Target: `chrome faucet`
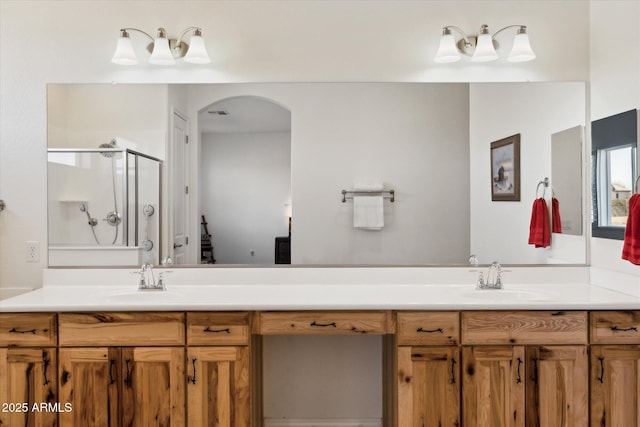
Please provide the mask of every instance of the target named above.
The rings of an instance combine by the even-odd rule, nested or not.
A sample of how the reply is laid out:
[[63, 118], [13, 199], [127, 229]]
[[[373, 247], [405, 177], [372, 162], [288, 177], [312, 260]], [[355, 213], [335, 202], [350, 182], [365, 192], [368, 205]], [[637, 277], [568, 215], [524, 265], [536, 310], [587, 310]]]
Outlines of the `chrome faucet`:
[[[480, 272], [476, 286], [476, 289], [484, 290], [485, 289], [503, 289], [502, 274], [502, 269], [499, 263], [494, 261], [489, 267], [486, 280], [485, 280], [482, 272]], [[492, 272], [494, 273], [492, 282]]]
[[158, 282], [156, 282], [153, 270], [153, 266], [147, 262], [146, 264], [142, 265], [140, 272], [140, 280], [138, 290], [141, 291], [158, 290], [162, 291], [166, 290], [161, 273]]

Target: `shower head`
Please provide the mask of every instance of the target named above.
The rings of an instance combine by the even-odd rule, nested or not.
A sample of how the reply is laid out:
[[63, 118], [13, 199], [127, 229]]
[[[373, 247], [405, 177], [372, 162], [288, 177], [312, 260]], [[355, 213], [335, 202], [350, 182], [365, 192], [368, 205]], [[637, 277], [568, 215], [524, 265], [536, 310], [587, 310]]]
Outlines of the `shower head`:
[[[112, 149], [117, 148], [117, 143], [115, 139], [113, 139], [108, 143], [106, 143], [100, 144], [98, 148], [108, 149]], [[101, 155], [108, 158], [112, 158], [114, 157], [116, 153], [114, 152], [110, 152], [106, 151], [108, 152], [100, 152]]]
[[80, 211], [82, 212], [86, 212], [87, 210], [87, 205], [85, 203], [81, 203], [80, 207]]

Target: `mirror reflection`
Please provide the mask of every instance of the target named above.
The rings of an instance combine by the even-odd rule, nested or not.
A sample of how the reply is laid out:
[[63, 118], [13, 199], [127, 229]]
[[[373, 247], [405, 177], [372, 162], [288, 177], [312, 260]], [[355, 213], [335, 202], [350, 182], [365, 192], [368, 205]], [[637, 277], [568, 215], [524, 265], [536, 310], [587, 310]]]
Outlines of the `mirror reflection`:
[[[585, 87], [583, 83], [505, 83], [501, 84], [431, 83], [286, 83], [276, 84], [137, 85], [61, 84], [48, 86], [48, 143], [50, 149], [97, 150], [102, 145], [116, 138], [118, 146], [163, 162], [161, 196], [152, 226], [138, 213], [138, 240], [108, 241], [113, 228], [107, 220], [114, 193], [105, 184], [99, 192], [104, 200], [83, 204], [82, 197], [66, 210], [75, 215], [53, 214], [61, 192], [76, 193], [74, 179], [49, 181], [49, 230], [62, 229], [61, 221], [76, 221], [83, 231], [82, 245], [132, 249], [157, 261], [169, 257], [177, 264], [272, 264], [276, 263], [309, 264], [417, 265], [466, 264], [472, 252], [482, 264], [495, 261], [512, 264], [585, 263], [585, 233], [559, 235], [548, 249], [536, 249], [527, 244], [529, 221], [537, 183], [552, 172], [552, 134], [585, 124]], [[491, 201], [490, 142], [515, 134], [521, 134], [521, 201]], [[82, 252], [90, 252], [88, 248], [72, 258], [77, 265], [123, 265], [109, 256], [98, 261]], [[140, 199], [121, 203], [130, 211], [155, 203]], [[141, 246], [145, 236], [157, 233], [152, 252]], [[50, 237], [50, 266], [59, 265], [51, 253], [59, 244]], [[356, 191], [354, 198], [342, 202], [342, 191]], [[394, 202], [382, 195], [393, 188]], [[126, 228], [131, 235], [136, 233], [129, 220]], [[583, 184], [574, 189], [581, 198]], [[125, 174], [136, 182], [134, 171]], [[91, 236], [94, 230], [100, 244]]]

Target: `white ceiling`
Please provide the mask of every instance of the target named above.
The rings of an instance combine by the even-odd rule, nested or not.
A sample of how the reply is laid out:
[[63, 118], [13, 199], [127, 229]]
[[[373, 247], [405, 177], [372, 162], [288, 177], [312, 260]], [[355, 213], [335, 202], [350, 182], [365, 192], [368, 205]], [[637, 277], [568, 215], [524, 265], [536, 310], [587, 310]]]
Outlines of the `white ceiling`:
[[[291, 113], [286, 109], [270, 101], [254, 96], [241, 96], [220, 101], [210, 105], [199, 113], [199, 126], [202, 133], [252, 133], [275, 132], [291, 132]], [[222, 115], [210, 114], [209, 111], [226, 111], [230, 115]]]

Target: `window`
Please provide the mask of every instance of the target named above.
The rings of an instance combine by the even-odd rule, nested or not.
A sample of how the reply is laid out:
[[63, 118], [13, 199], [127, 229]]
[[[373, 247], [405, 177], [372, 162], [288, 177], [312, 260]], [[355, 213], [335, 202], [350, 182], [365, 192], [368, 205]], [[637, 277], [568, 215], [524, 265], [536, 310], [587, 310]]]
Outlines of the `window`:
[[592, 226], [593, 236], [623, 240], [628, 213], [628, 201], [634, 190], [635, 178], [638, 172], [637, 157], [637, 110], [633, 110], [592, 122], [592, 174], [593, 178], [592, 195], [593, 207]]

